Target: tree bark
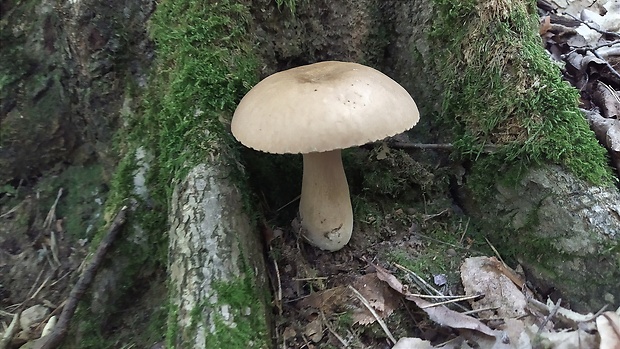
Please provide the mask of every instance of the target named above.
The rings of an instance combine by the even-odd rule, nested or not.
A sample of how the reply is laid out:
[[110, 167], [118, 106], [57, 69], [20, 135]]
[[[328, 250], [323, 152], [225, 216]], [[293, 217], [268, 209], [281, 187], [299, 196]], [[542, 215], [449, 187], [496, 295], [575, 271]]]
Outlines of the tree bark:
[[169, 265], [170, 285], [170, 303], [175, 311], [170, 314], [169, 326], [176, 328], [167, 339], [171, 347], [200, 348], [231, 347], [264, 348], [269, 346], [269, 324], [265, 304], [268, 293], [265, 268], [262, 262], [262, 245], [257, 231], [244, 210], [241, 191], [231, 182], [229, 170], [223, 163], [201, 164], [190, 170], [188, 175], [176, 186], [171, 200], [170, 219]]

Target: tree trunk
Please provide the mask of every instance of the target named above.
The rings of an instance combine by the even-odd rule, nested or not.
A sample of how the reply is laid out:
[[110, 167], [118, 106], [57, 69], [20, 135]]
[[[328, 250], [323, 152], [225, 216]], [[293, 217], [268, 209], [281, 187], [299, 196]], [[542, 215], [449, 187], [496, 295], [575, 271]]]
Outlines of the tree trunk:
[[214, 348], [270, 348], [268, 312], [265, 306], [269, 294], [260, 238], [243, 207], [242, 195], [230, 179], [230, 171], [224, 164], [216, 162], [195, 166], [174, 190], [170, 212], [169, 272], [170, 276], [170, 301], [173, 311], [170, 315], [169, 324], [174, 329], [167, 339], [169, 347]]

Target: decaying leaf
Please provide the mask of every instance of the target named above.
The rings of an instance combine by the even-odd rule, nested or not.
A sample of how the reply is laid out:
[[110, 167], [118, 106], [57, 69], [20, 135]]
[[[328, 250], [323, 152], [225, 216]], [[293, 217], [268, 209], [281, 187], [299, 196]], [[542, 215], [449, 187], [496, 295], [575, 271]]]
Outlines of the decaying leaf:
[[[346, 310], [350, 312], [355, 323], [366, 325], [375, 322], [376, 318], [370, 313], [368, 309], [358, 303], [349, 288], [342, 286], [337, 287], [313, 293], [299, 302], [299, 307], [309, 307], [328, 315], [344, 311]], [[376, 273], [372, 273], [358, 277], [352, 284], [369, 303], [371, 306], [381, 318], [386, 318], [399, 306], [399, 299], [394, 291], [377, 277]]]
[[472, 257], [466, 259], [460, 267], [462, 283], [464, 287], [466, 295], [485, 295], [481, 299], [469, 302], [473, 309], [494, 309], [478, 313], [482, 318], [492, 318], [496, 317], [505, 318], [513, 318], [526, 315], [526, 309], [527, 302], [523, 293], [501, 269], [497, 267], [497, 263], [501, 263], [496, 258], [480, 257]]
[[[378, 278], [376, 273], [372, 273], [359, 278], [354, 282], [353, 287], [366, 299], [381, 318], [386, 318], [399, 306], [399, 299], [393, 290]], [[377, 320], [365, 307], [360, 307], [354, 311], [352, 315], [354, 322], [363, 325], [371, 324]]]
[[435, 348], [430, 342], [417, 338], [411, 338], [406, 337], [399, 339], [397, 343], [391, 349], [431, 349]]
[[478, 320], [470, 316], [465, 315], [449, 309], [444, 306], [434, 306], [434, 304], [412, 294], [408, 292], [402, 293], [404, 288], [401, 282], [386, 270], [378, 266], [374, 266], [377, 271], [377, 276], [382, 280], [387, 282], [394, 289], [404, 295], [406, 299], [415, 302], [418, 307], [425, 311], [431, 320], [441, 325], [456, 329], [465, 329], [474, 330], [492, 337], [496, 337], [498, 333], [487, 326]]
[[610, 157], [615, 168], [620, 172], [620, 120], [616, 119], [603, 118], [597, 111], [588, 111], [586, 114], [590, 124], [590, 126], [595, 133], [598, 140], [606, 146], [609, 151]]
[[600, 344], [599, 349], [620, 349], [620, 316], [613, 312], [609, 311], [604, 313], [597, 317], [596, 323], [600, 338]]

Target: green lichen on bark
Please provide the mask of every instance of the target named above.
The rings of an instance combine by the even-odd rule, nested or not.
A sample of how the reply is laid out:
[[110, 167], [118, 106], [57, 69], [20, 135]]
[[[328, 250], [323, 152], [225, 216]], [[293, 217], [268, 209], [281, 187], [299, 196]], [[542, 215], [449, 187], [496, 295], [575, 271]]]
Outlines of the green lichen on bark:
[[[432, 38], [442, 48], [440, 74], [445, 87], [445, 96], [442, 109], [443, 120], [446, 125], [452, 125], [457, 138], [456, 144], [462, 157], [472, 160], [470, 183], [475, 192], [484, 193], [497, 178], [489, 178], [488, 173], [497, 173], [501, 182], [516, 183], [529, 168], [546, 163], [562, 164], [577, 176], [596, 184], [611, 183], [611, 173], [608, 167], [605, 149], [598, 144], [584, 117], [577, 108], [578, 92], [562, 79], [559, 69], [550, 60], [538, 36], [535, 3], [530, 1], [502, 0], [490, 1], [459, 1], [433, 0], [437, 13]], [[484, 145], [497, 145], [492, 154], [483, 154]]]

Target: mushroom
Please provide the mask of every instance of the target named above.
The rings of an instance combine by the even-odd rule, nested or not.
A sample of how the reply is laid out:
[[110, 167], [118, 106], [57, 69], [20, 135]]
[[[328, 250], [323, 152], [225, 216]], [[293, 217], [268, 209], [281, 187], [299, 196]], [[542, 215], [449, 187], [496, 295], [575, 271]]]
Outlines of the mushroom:
[[323, 250], [337, 251], [347, 244], [352, 234], [353, 216], [348, 186], [341, 158], [341, 149], [364, 144], [400, 133], [413, 127], [420, 118], [415, 102], [404, 88], [387, 76], [377, 70], [357, 63], [326, 61], [299, 67], [276, 73], [262, 80], [243, 97], [233, 116], [231, 127], [233, 135], [243, 144], [256, 150], [274, 153], [303, 153], [303, 175], [299, 211], [301, 223], [301, 234], [309, 243]]

